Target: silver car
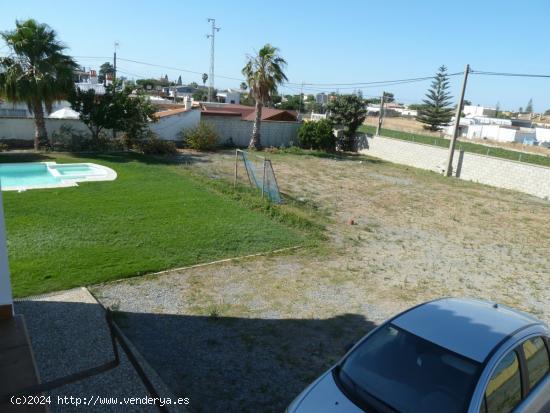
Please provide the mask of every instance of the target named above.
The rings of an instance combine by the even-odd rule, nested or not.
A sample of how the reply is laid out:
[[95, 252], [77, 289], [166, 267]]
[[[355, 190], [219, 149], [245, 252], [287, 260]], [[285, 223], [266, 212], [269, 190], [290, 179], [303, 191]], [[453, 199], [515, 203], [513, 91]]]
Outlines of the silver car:
[[288, 413], [358, 412], [387, 413], [550, 413], [550, 331], [541, 321], [525, 313], [489, 302], [470, 299], [445, 298], [419, 305], [402, 313], [379, 326], [354, 345], [342, 360], [303, 391], [287, 408]]

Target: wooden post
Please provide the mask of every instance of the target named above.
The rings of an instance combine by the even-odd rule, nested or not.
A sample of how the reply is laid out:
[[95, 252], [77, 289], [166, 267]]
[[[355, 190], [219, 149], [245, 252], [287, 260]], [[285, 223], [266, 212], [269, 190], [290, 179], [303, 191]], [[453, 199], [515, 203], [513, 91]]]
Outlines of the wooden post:
[[460, 118], [461, 116], [465, 93], [469, 71], [470, 71], [469, 64], [467, 64], [465, 68], [464, 77], [460, 97], [457, 106], [455, 116], [455, 122], [453, 132], [453, 136], [450, 143], [449, 148], [448, 160], [445, 175], [448, 177], [452, 176], [453, 160], [454, 152], [459, 131]]
[[238, 165], [238, 149], [236, 149], [235, 156], [234, 176], [234, 188], [236, 188], [237, 183]]
[[377, 129], [376, 130], [376, 136], [380, 136], [382, 126], [383, 118], [383, 112], [385, 97], [385, 91], [383, 91], [380, 102], [379, 116]]
[[263, 170], [262, 187], [262, 198], [264, 198], [265, 183], [266, 175], [266, 164], [267, 160], [264, 158], [263, 166]]

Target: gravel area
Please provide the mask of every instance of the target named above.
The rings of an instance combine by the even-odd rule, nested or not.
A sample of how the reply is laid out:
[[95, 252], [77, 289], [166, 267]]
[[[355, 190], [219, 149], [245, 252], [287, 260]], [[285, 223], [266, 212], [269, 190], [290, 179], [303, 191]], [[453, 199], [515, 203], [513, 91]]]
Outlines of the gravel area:
[[[25, 317], [40, 376], [43, 382], [55, 379], [103, 364], [113, 359], [112, 347], [103, 309], [84, 287], [47, 295], [20, 300], [15, 303], [15, 311]], [[159, 412], [156, 408], [149, 406], [104, 405], [97, 398], [118, 398], [119, 403], [123, 397], [143, 397], [149, 395], [140, 379], [121, 349], [121, 364], [116, 368], [84, 380], [63, 386], [47, 393], [52, 399], [50, 412]], [[98, 403], [90, 406], [82, 405], [78, 406], [58, 403], [58, 397], [79, 397], [83, 403]]]
[[[345, 345], [357, 339], [382, 320], [417, 303], [443, 296], [468, 296], [493, 300], [531, 312], [550, 323], [550, 203], [530, 196], [439, 176], [428, 172], [361, 157], [339, 160], [272, 154], [273, 165], [283, 192], [316, 207], [327, 224], [328, 242], [316, 249], [304, 249], [280, 255], [272, 255], [177, 271], [159, 276], [146, 276], [93, 287], [92, 291], [102, 302], [118, 310], [117, 321], [174, 393], [190, 395], [195, 412], [280, 412], [310, 382], [343, 354]], [[205, 155], [201, 162], [183, 166], [213, 176], [232, 179], [234, 154], [227, 152]]]

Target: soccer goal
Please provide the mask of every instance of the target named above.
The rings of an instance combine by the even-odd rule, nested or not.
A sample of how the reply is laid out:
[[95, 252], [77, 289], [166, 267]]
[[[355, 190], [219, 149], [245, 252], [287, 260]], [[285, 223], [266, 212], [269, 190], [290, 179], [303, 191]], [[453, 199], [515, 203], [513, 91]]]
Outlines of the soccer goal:
[[282, 199], [274, 171], [270, 160], [264, 157], [241, 150], [237, 149], [235, 153], [234, 180], [234, 186], [236, 186], [239, 180], [239, 172], [244, 169], [241, 173], [246, 181], [253, 187], [257, 188], [261, 193], [262, 198], [267, 197], [270, 201], [278, 204], [282, 203]]

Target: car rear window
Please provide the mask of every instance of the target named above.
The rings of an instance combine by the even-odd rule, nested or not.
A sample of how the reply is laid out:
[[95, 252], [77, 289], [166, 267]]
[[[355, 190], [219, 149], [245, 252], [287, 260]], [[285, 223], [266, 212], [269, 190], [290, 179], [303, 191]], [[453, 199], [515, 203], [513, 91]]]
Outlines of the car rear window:
[[521, 400], [522, 395], [521, 378], [519, 366], [519, 360], [515, 350], [508, 353], [497, 366], [487, 386], [485, 394], [485, 398], [487, 413], [508, 413], [512, 411]]
[[538, 383], [550, 370], [550, 362], [547, 348], [542, 338], [540, 337], [535, 337], [524, 342], [522, 346], [525, 356], [528, 373], [529, 388], [535, 387]]

